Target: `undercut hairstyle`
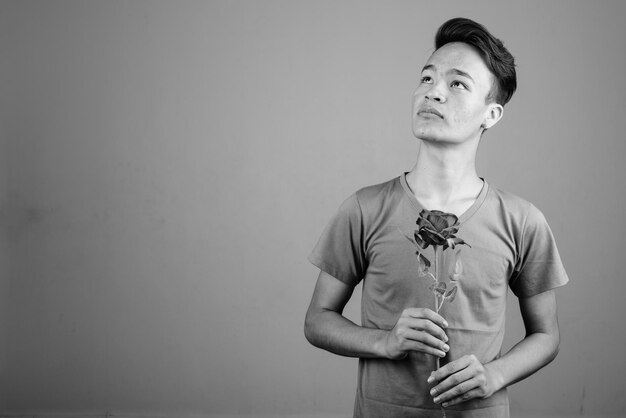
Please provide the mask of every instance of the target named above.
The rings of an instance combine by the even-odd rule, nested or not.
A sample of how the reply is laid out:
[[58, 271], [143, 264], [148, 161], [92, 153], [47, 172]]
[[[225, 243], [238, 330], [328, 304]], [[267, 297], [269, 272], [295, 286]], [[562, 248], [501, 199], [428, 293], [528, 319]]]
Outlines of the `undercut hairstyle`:
[[444, 23], [439, 29], [435, 37], [435, 51], [446, 44], [454, 42], [460, 42], [465, 43], [475, 48], [482, 58], [484, 62], [493, 75], [495, 79], [486, 99], [488, 103], [494, 101], [503, 106], [510, 100], [517, 87], [516, 74], [514, 58], [501, 41], [495, 37], [482, 25], [472, 20], [465, 18], [453, 18]]

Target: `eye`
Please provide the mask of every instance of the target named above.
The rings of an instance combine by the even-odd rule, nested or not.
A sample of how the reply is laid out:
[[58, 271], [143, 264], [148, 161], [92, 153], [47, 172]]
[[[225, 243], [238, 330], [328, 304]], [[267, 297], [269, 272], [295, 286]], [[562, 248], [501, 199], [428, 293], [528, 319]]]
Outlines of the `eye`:
[[421, 83], [424, 84], [431, 84], [433, 81], [431, 77], [429, 76], [423, 76], [421, 79]]
[[451, 87], [461, 89], [467, 89], [467, 86], [463, 83], [459, 81], [454, 81], [451, 83]]

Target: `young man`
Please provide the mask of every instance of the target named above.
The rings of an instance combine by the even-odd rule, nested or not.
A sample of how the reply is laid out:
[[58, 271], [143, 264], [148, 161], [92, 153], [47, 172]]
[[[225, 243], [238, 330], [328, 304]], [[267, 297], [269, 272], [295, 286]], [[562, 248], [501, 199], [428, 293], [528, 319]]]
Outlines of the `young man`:
[[[504, 107], [516, 89], [515, 61], [507, 49], [480, 24], [459, 17], [443, 24], [435, 37], [435, 50], [422, 70], [421, 80], [413, 95], [413, 133], [422, 142], [413, 170], [385, 183], [360, 189], [344, 202], [323, 233], [309, 260], [321, 269], [305, 322], [305, 336], [314, 345], [340, 355], [360, 358], [354, 417], [441, 417], [509, 417], [507, 386], [537, 371], [555, 358], [560, 343], [554, 289], [568, 282], [551, 232], [541, 212], [524, 200], [493, 187], [476, 174], [475, 157], [482, 134], [501, 119]], [[500, 353], [504, 330], [506, 294], [509, 286], [518, 298], [527, 336], [504, 355]], [[361, 327], [342, 316], [342, 311], [359, 281], [363, 280]]]

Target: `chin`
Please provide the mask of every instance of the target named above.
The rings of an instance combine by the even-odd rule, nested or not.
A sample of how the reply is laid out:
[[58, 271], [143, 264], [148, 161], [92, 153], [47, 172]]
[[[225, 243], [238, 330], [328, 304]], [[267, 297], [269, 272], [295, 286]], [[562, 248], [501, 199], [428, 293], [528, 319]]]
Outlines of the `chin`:
[[414, 127], [413, 132], [414, 136], [418, 139], [426, 141], [432, 141], [434, 142], [441, 141], [442, 138], [441, 135], [437, 133], [432, 131], [431, 129], [427, 129], [422, 127]]

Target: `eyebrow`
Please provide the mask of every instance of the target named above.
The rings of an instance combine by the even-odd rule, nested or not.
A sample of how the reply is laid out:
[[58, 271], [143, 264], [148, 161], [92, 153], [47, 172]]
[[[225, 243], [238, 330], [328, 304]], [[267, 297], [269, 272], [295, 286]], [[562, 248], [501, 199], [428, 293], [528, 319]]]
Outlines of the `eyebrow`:
[[[459, 75], [465, 77], [469, 79], [473, 82], [475, 83], [474, 79], [472, 78], [470, 74], [466, 72], [456, 68], [453, 68], [447, 72]], [[422, 72], [428, 70], [435, 71], [436, 67], [432, 64], [428, 64], [423, 67]]]

